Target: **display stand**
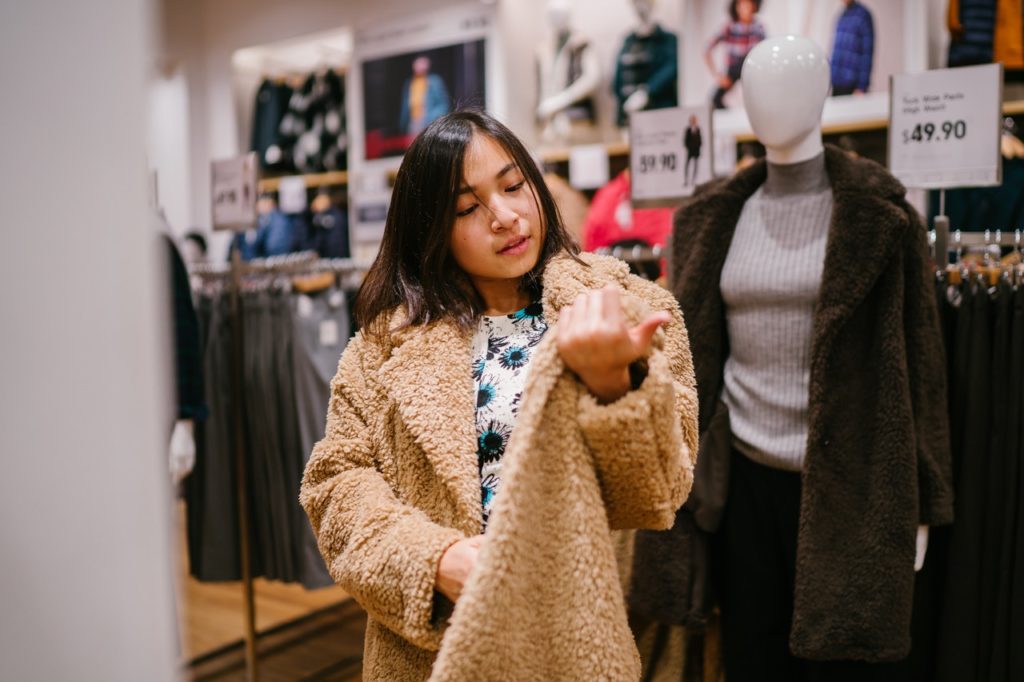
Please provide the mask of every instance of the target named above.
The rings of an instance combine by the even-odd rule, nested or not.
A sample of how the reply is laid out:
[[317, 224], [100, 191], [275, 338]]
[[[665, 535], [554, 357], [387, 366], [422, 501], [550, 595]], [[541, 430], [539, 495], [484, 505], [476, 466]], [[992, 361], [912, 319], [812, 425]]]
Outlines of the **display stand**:
[[948, 247], [950, 232], [950, 222], [948, 216], [945, 215], [945, 188], [939, 189], [939, 213], [934, 217], [933, 226], [935, 234], [934, 249], [936, 265], [940, 271], [944, 270], [948, 262]]
[[240, 564], [242, 579], [244, 614], [244, 632], [246, 675], [247, 682], [258, 682], [259, 677], [257, 661], [254, 588], [251, 564], [249, 524], [250, 514], [245, 453], [242, 399], [244, 394], [242, 380], [243, 336], [241, 326], [241, 280], [242, 264], [239, 246], [232, 244], [230, 259], [231, 265], [229, 295], [230, 299], [232, 360], [230, 374], [232, 402], [232, 429], [235, 444], [234, 455], [240, 538]]

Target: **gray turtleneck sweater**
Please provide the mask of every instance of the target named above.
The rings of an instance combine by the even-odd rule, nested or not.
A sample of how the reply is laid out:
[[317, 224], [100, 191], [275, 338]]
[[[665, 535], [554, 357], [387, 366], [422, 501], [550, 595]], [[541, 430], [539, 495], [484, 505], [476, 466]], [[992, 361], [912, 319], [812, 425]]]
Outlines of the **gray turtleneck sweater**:
[[730, 355], [725, 363], [723, 399], [729, 408], [735, 446], [746, 456], [768, 467], [800, 472], [806, 451], [811, 346], [814, 310], [819, 295], [833, 202], [823, 154], [807, 161], [790, 165], [768, 164], [766, 182], [745, 202], [722, 273], [720, 285], [726, 311]]

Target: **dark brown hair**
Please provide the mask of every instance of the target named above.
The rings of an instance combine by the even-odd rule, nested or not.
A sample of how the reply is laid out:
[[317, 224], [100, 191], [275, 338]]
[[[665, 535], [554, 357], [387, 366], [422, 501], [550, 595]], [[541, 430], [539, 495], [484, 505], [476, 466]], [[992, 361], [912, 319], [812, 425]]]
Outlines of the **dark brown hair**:
[[483, 302], [466, 275], [456, 263], [451, 252], [451, 236], [462, 177], [465, 152], [475, 134], [484, 135], [504, 149], [522, 172], [537, 201], [542, 219], [544, 239], [537, 265], [523, 277], [523, 287], [533, 296], [539, 296], [543, 269], [553, 256], [564, 252], [576, 258], [580, 249], [565, 229], [556, 205], [539, 169], [521, 141], [504, 125], [486, 113], [475, 111], [457, 111], [437, 119], [421, 132], [408, 150], [398, 171], [379, 252], [357, 295], [354, 312], [357, 323], [367, 334], [380, 338], [395, 330], [388, 328], [391, 311], [404, 304], [408, 315], [403, 326], [425, 325], [441, 319], [452, 319], [465, 328], [470, 326], [484, 310]]
[[[728, 10], [733, 22], [739, 22], [739, 17], [737, 7], [739, 0], [730, 0]], [[761, 7], [761, 0], [752, 0], [753, 2], [755, 13], [760, 11]]]

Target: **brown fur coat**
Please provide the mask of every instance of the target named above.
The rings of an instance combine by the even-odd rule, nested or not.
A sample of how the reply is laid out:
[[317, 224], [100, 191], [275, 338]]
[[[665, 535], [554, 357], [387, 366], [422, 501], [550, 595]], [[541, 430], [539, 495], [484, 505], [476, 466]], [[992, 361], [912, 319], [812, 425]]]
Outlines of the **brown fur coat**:
[[[630, 275], [621, 261], [588, 255], [589, 268], [563, 257], [549, 263], [544, 276], [543, 307], [551, 328], [534, 355], [517, 423], [503, 461], [502, 485], [477, 565], [456, 608], [433, 590], [439, 557], [456, 540], [481, 532], [481, 518], [469, 333], [447, 323], [408, 329], [380, 345], [358, 335], [345, 350], [333, 388], [325, 438], [316, 446], [305, 473], [300, 495], [333, 578], [369, 612], [364, 663], [365, 680], [470, 680], [639, 679], [640, 663], [627, 620], [611, 528], [667, 528], [690, 489], [697, 436], [696, 391], [686, 332], [675, 299], [660, 287]], [[562, 363], [555, 346], [558, 311], [583, 291], [610, 284], [621, 287], [627, 317], [635, 323], [650, 310], [670, 310], [674, 319], [657, 335], [643, 384], [615, 403], [601, 407]]]
[[[952, 521], [952, 489], [944, 356], [924, 229], [914, 209], [904, 200], [905, 188], [886, 170], [872, 161], [852, 159], [838, 148], [826, 148], [826, 164], [835, 203], [828, 234], [822, 286], [814, 315], [809, 404], [809, 428], [799, 524], [794, 613], [789, 647], [797, 656], [819, 660], [851, 659], [873, 661], [897, 659], [909, 653], [917, 525], [942, 525]], [[729, 354], [724, 305], [720, 290], [721, 273], [743, 205], [767, 177], [763, 160], [729, 179], [709, 183], [675, 218], [671, 280], [689, 327], [699, 388], [702, 432], [709, 426], [722, 386], [724, 364]]]

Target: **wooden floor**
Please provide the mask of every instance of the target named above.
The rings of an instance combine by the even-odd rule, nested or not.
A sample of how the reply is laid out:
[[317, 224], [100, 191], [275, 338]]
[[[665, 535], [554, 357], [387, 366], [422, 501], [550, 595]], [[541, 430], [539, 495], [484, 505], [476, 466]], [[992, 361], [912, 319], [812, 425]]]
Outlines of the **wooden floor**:
[[[350, 661], [347, 666], [350, 670], [353, 651], [361, 655], [365, 617], [360, 609], [350, 601], [344, 591], [335, 586], [309, 592], [301, 586], [258, 579], [254, 583], [257, 632], [266, 633], [282, 630], [261, 642], [261, 649], [274, 650], [279, 657], [282, 650], [299, 646], [295, 635], [310, 638], [310, 647], [319, 642], [325, 650], [311, 657], [311, 665], [282, 676], [268, 672], [260, 680], [341, 679], [358, 679], [358, 665], [355, 677], [307, 677], [326, 666], [316, 667], [317, 663]], [[176, 600], [182, 663], [186, 667], [188, 662], [221, 659], [221, 663], [205, 666], [205, 671], [224, 669], [229, 676], [201, 677], [193, 673], [193, 679], [237, 679], [230, 676], [232, 654], [242, 652], [239, 644], [244, 636], [243, 590], [240, 582], [202, 583], [189, 576], [185, 532], [185, 506], [180, 501], [176, 516], [178, 544]]]
[[[365, 631], [366, 617], [364, 612], [350, 600], [264, 633], [260, 636], [258, 664], [259, 682], [361, 682], [362, 644]], [[186, 678], [195, 682], [245, 682], [244, 649], [240, 646], [233, 647], [193, 661], [186, 671]]]

